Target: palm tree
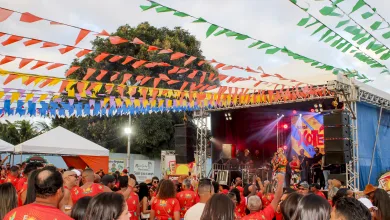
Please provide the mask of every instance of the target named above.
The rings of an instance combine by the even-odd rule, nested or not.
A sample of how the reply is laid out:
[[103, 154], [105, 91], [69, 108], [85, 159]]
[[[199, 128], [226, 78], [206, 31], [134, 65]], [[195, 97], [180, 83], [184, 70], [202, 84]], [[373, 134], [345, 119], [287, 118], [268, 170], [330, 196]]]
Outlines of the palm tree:
[[6, 119], [6, 123], [0, 123], [0, 137], [1, 139], [10, 143], [16, 145], [32, 138], [38, 135], [39, 134], [37, 130], [37, 129], [32, 122], [25, 120], [20, 121], [16, 121], [12, 123], [7, 120]]
[[51, 124], [49, 124], [43, 121], [37, 121], [39, 122], [35, 122], [35, 126], [38, 130], [40, 134], [44, 133], [52, 129], [53, 127], [53, 125]]

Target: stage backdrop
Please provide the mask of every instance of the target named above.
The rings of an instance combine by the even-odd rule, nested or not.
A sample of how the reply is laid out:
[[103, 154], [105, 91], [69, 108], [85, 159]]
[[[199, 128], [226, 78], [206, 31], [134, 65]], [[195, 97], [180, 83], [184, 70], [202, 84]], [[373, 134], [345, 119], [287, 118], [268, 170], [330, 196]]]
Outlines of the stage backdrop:
[[307, 114], [300, 116], [293, 116], [291, 120], [291, 142], [292, 148], [297, 155], [301, 149], [304, 149], [306, 156], [312, 156], [315, 154], [314, 147], [318, 147], [321, 153], [324, 153], [324, 137], [323, 116], [320, 114]]

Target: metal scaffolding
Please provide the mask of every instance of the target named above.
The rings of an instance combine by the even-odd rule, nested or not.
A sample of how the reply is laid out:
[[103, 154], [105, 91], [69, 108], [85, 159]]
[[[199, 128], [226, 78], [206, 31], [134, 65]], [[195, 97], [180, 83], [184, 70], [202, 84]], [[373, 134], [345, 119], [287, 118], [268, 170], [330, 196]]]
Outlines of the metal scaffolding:
[[208, 138], [207, 134], [208, 136], [207, 118], [209, 114], [202, 108], [201, 109], [194, 112], [193, 119], [193, 123], [196, 125], [197, 129], [197, 137], [195, 153], [196, 163], [196, 169], [199, 176], [199, 178], [205, 178], [206, 176], [206, 168], [207, 154]]

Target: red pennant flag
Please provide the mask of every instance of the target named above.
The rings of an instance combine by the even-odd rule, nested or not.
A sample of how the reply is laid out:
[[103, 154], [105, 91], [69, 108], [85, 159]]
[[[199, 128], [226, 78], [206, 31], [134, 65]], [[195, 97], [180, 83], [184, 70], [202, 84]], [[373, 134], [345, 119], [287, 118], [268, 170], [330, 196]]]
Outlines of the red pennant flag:
[[[208, 88], [210, 85], [207, 85], [203, 86], [203, 87], [198, 90], [201, 91], [201, 92]], [[199, 95], [198, 96], [199, 98]]]
[[43, 19], [32, 14], [30, 13], [26, 12], [22, 14], [20, 18], [20, 21], [28, 23], [32, 23], [38, 21], [43, 20]]
[[209, 81], [211, 81], [215, 78], [214, 77], [215, 74], [211, 72], [209, 77]]
[[2, 65], [15, 60], [16, 58], [17, 57], [10, 56], [6, 56], [0, 61], [0, 65]]
[[169, 81], [170, 79], [167, 75], [163, 74], [159, 74], [159, 78], [165, 81]]
[[182, 69], [177, 72], [178, 74], [182, 74], [188, 71], [190, 69], [186, 68], [184, 69]]
[[36, 65], [35, 65], [30, 69], [32, 70], [36, 69], [49, 63], [50, 62], [42, 61], [37, 61]]
[[115, 62], [123, 58], [123, 56], [116, 55], [114, 56], [108, 60], [111, 62]]
[[207, 88], [208, 91], [216, 88], [217, 86], [218, 85], [214, 85]]
[[110, 55], [109, 53], [103, 53], [99, 54], [97, 57], [96, 56], [94, 60], [99, 63], [100, 62], [106, 58], [106, 57]]
[[122, 86], [118, 86], [117, 88], [118, 92], [122, 98], [124, 95], [124, 87]]
[[86, 91], [90, 91], [95, 88], [98, 84], [99, 83], [93, 82], [92, 82], [89, 87], [88, 87]]
[[[160, 90], [154, 89], [153, 88], [152, 96], [152, 100], [155, 100], [157, 95], [158, 95], [159, 91]], [[158, 79], [158, 78], [157, 77], [157, 79]]]
[[204, 70], [202, 73], [202, 77], [200, 79], [200, 83], [201, 85], [204, 81], [206, 76], [206, 72]]
[[199, 64], [196, 65], [201, 66], [206, 62], [204, 60], [201, 61], [197, 63]]
[[249, 67], [248, 66], [245, 70], [248, 72], [258, 73], [260, 73], [254, 70]]
[[[193, 91], [196, 87], [196, 83], [191, 83], [190, 90], [188, 91]], [[192, 100], [192, 96], [191, 98], [192, 94], [191, 92], [190, 95], [189, 99]]]
[[4, 36], [6, 34], [1, 32], [0, 33], [0, 37]]
[[188, 78], [193, 79], [196, 75], [198, 72], [198, 70], [193, 70], [193, 72], [187, 76]]
[[75, 55], [79, 58], [82, 57], [87, 54], [91, 52], [91, 50], [85, 49], [80, 51]]
[[28, 64], [33, 61], [33, 59], [29, 59], [23, 58], [25, 59], [22, 59], [19, 65], [19, 68], [22, 68]]
[[164, 62], [160, 62], [158, 65], [162, 67], [168, 67], [172, 65], [169, 64]]
[[181, 81], [178, 80], [171, 80], [166, 83], [169, 85], [175, 84]]
[[59, 44], [50, 42], [44, 42], [42, 46], [40, 47], [43, 48], [54, 47], [59, 46]]
[[150, 52], [151, 51], [155, 51], [159, 50], [159, 48], [155, 46], [149, 46], [147, 51]]
[[106, 92], [107, 94], [111, 94], [112, 91], [114, 86], [112, 85], [106, 84], [105, 86]]
[[192, 56], [186, 60], [184, 64], [184, 66], [185, 66], [193, 62], [197, 57]]
[[60, 48], [59, 50], [61, 54], [64, 54], [76, 48], [71, 46], [67, 46], [64, 48]]
[[214, 67], [217, 69], [218, 69], [225, 66], [225, 64], [221, 63], [218, 64]]
[[155, 89], [161, 80], [161, 78], [155, 78], [154, 81], [153, 85], [154, 87]]
[[35, 81], [36, 77], [31, 76], [28, 78], [29, 79], [25, 81], [24, 84], [25, 85], [27, 86], [34, 81]]
[[102, 32], [98, 34], [95, 35], [97, 36], [109, 36], [110, 35], [107, 31], [103, 30], [102, 31]]
[[23, 39], [24, 38], [19, 36], [13, 35], [11, 35], [8, 39], [3, 42], [2, 43], [3, 46], [5, 46], [19, 41]]
[[41, 40], [31, 39], [27, 41], [26, 41], [23, 43], [26, 47], [32, 45], [43, 42]]
[[258, 81], [258, 82], [254, 84], [254, 87], [256, 87], [262, 83], [262, 81]]
[[110, 77], [110, 81], [112, 82], [117, 79], [120, 73], [119, 72], [115, 72], [117, 73], [115, 74]]
[[168, 73], [168, 74], [172, 74], [177, 73], [177, 72], [179, 69], [179, 67], [175, 66], [174, 65], [173, 69], [169, 70]]
[[136, 80], [137, 82], [142, 80], [144, 77], [143, 75], [138, 75], [136, 78]]
[[226, 82], [227, 83], [229, 83], [236, 78], [234, 76], [233, 77], [232, 75]]
[[187, 87], [188, 83], [187, 81], [184, 81], [180, 89], [180, 91], [182, 91]]
[[106, 75], [108, 71], [106, 70], [100, 70], [100, 74], [96, 77], [96, 80], [101, 81], [102, 78]]
[[83, 77], [83, 80], [88, 80], [96, 71], [96, 69], [90, 68], [88, 68], [87, 71], [86, 75]]
[[86, 37], [90, 32], [89, 30], [81, 29], [80, 30], [78, 37], [76, 38], [75, 45], [76, 45]]
[[176, 60], [181, 58], [185, 56], [186, 56], [186, 54], [178, 52], [177, 52], [173, 54], [172, 53], [170, 60]]
[[47, 67], [47, 70], [51, 70], [65, 65], [66, 64], [57, 63], [53, 63], [55, 64], [51, 64], [51, 65]]
[[122, 65], [124, 65], [130, 62], [136, 58], [130, 57], [132, 56], [127, 56], [124, 62], [122, 62]]
[[79, 66], [73, 66], [66, 72], [65, 77], [66, 77], [70, 75], [80, 68]]
[[219, 74], [219, 76], [218, 76], [220, 81], [221, 81], [225, 80], [228, 76], [223, 74]]
[[7, 10], [9, 9], [0, 8], [0, 22], [6, 21], [5, 20], [12, 15], [13, 11]]
[[68, 82], [69, 81], [65, 80], [63, 81], [62, 82], [62, 83], [58, 92], [60, 93], [64, 92], [63, 91], [66, 87], [68, 83]]
[[48, 79], [39, 85], [39, 88], [42, 88], [49, 84], [49, 83], [53, 81], [54, 80], [50, 78]]
[[148, 76], [143, 79], [142, 80], [140, 84], [141, 86], [145, 84], [145, 83], [151, 79], [152, 78]]
[[4, 82], [3, 85], [5, 85], [9, 83], [19, 77], [16, 75], [11, 74], [9, 75], [8, 76]]
[[146, 60], [141, 60], [137, 61], [131, 66], [135, 69], [143, 65], [143, 64], [147, 62]]
[[152, 63], [148, 63], [143, 66], [147, 68], [152, 68], [158, 65], [158, 63], [156, 62], [150, 62]]
[[161, 50], [158, 54], [168, 54], [174, 52], [170, 49], [165, 49]]
[[148, 89], [147, 88], [143, 88], [141, 91], [141, 93], [143, 100], [146, 100], [146, 97]]
[[134, 38], [132, 42], [134, 44], [146, 44], [144, 42], [137, 38]]
[[265, 78], [270, 76], [272, 75], [264, 73], [260, 76], [263, 78]]
[[132, 74], [130, 74], [126, 73], [125, 75], [124, 73], [123, 79], [121, 83], [121, 85], [125, 84], [132, 76]]
[[110, 43], [114, 45], [120, 44], [128, 42], [129, 41], [118, 36], [111, 36], [113, 37], [109, 37]]
[[231, 65], [227, 66], [225, 66], [221, 69], [224, 70], [229, 70], [233, 69], [233, 66]]

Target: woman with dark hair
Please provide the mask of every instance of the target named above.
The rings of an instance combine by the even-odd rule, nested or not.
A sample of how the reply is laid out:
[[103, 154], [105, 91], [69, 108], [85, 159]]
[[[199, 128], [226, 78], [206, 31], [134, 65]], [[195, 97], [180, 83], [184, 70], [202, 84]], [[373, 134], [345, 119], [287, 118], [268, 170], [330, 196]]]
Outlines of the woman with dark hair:
[[86, 197], [80, 198], [72, 208], [71, 214], [71, 218], [72, 218], [75, 220], [84, 220], [84, 216], [85, 214], [89, 203], [92, 198], [93, 197], [87, 196]]
[[[25, 196], [25, 200], [23, 204], [23, 205], [27, 205], [32, 203], [35, 202], [36, 198], [35, 185], [35, 178], [38, 172], [38, 170], [35, 170], [31, 172], [28, 178], [27, 185], [27, 190]], [[23, 199], [23, 192], [22, 194], [22, 201]]]
[[306, 220], [310, 219], [321, 220], [329, 220], [330, 218], [331, 211], [331, 207], [327, 200], [321, 197], [314, 194], [311, 194], [304, 196], [299, 202], [296, 208], [296, 210], [294, 214], [291, 218], [293, 220]]
[[3, 183], [5, 184], [0, 184], [0, 219], [3, 219], [5, 215], [13, 209], [17, 207], [17, 193], [15, 187], [10, 183]]
[[281, 202], [280, 207], [281, 212], [284, 220], [290, 220], [294, 213], [300, 200], [304, 197], [300, 194], [295, 192], [287, 196], [287, 198], [283, 201]]
[[234, 220], [235, 218], [234, 210], [235, 208], [234, 204], [231, 199], [227, 196], [223, 194], [214, 194], [206, 204], [202, 215], [200, 220]]
[[246, 204], [245, 197], [242, 197], [239, 190], [236, 188], [232, 188], [229, 194], [234, 194], [235, 196], [235, 198], [231, 198], [231, 196], [229, 196], [232, 200], [235, 205], [235, 214], [239, 217], [245, 216], [246, 212]]
[[342, 198], [353, 198], [354, 196], [354, 195], [353, 191], [347, 188], [342, 188], [338, 190], [334, 196], [332, 200], [332, 205], [336, 204], [337, 201]]
[[121, 194], [112, 192], [103, 192], [93, 197], [90, 201], [88, 205], [87, 209], [85, 213], [84, 220], [114, 220], [112, 219], [119, 220], [129, 220], [130, 216], [125, 198]]
[[141, 220], [145, 220], [150, 218], [150, 208], [151, 210], [150, 202], [151, 198], [150, 196], [149, 189], [146, 183], [140, 183], [139, 186], [139, 191], [138, 193], [140, 205], [140, 214]]
[[180, 207], [179, 202], [176, 198], [176, 188], [174, 184], [171, 180], [166, 180], [162, 181], [159, 187], [157, 196], [152, 203], [152, 205], [150, 215], [150, 219], [164, 220], [169, 219], [176, 220], [180, 220]]
[[376, 213], [376, 219], [379, 220], [386, 220], [390, 219], [390, 199], [388, 193], [384, 190], [379, 188], [375, 190], [373, 198], [373, 205], [378, 208], [378, 211]]

